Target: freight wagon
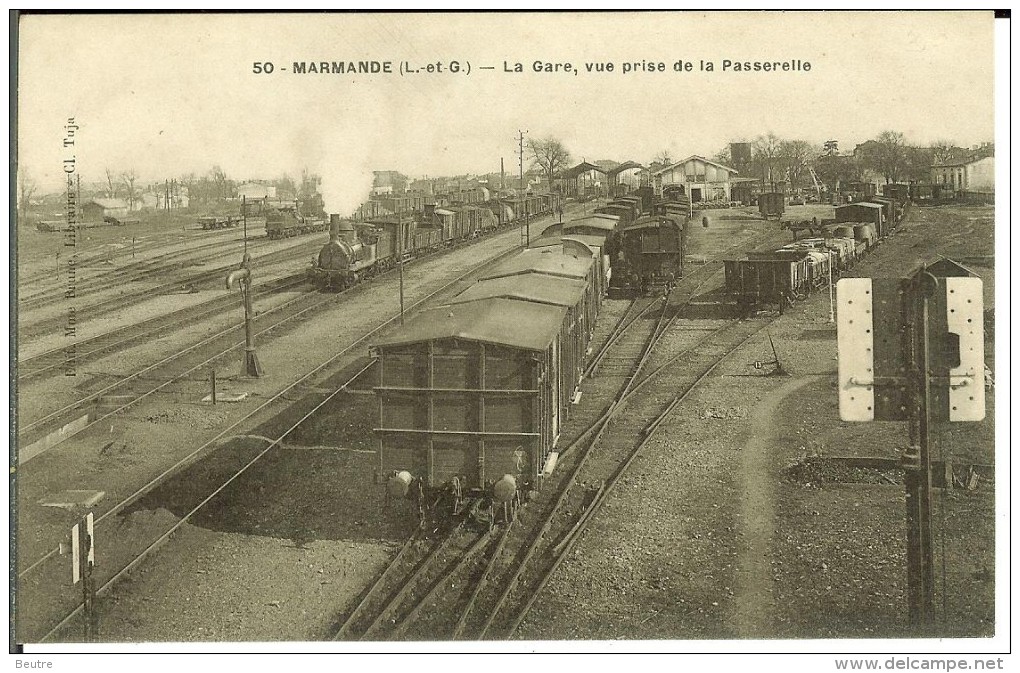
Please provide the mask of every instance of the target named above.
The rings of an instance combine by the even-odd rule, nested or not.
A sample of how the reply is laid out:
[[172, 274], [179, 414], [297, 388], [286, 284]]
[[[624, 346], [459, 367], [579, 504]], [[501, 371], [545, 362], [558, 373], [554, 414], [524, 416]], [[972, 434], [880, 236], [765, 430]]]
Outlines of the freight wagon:
[[468, 511], [474, 518], [493, 523], [501, 507], [516, 503], [521, 492], [536, 487], [547, 468], [579, 382], [601, 299], [595, 288], [597, 267], [587, 246], [579, 256], [572, 253], [579, 243], [569, 243], [565, 248], [547, 247], [525, 251], [500, 265], [445, 306], [421, 313], [371, 349], [378, 358], [379, 481], [386, 481], [389, 498], [409, 498], [420, 516], [459, 516]]
[[229, 216], [208, 216], [198, 218], [198, 222], [203, 230], [212, 230], [236, 227], [241, 222], [241, 217]]
[[264, 209], [266, 221], [266, 232], [269, 239], [278, 239], [327, 230], [328, 226], [327, 220], [302, 214], [301, 215], [296, 204], [277, 207], [268, 207]]
[[852, 223], [868, 223], [873, 225], [879, 238], [883, 238], [888, 235], [885, 216], [881, 205], [868, 202], [860, 202], [835, 207], [836, 222], [841, 223], [845, 222]]
[[772, 218], [780, 219], [785, 211], [785, 194], [777, 192], [764, 193], [759, 195], [758, 200], [759, 213], [766, 220]]
[[474, 514], [484, 507], [492, 523], [498, 505], [514, 502], [519, 491], [536, 487], [554, 447], [568, 409], [573, 386], [565, 383], [564, 366], [572, 378], [577, 366], [562, 340], [567, 311], [563, 306], [508, 299], [491, 299], [441, 307], [418, 315], [394, 335], [375, 344], [380, 380], [375, 390], [379, 402], [378, 473], [391, 498], [409, 497], [421, 516], [458, 516], [467, 502], [477, 503]]
[[746, 313], [763, 305], [776, 305], [781, 314], [787, 304], [806, 297], [812, 286], [811, 271], [808, 256], [800, 251], [749, 253], [745, 258], [724, 260], [726, 292], [737, 297], [739, 311]]

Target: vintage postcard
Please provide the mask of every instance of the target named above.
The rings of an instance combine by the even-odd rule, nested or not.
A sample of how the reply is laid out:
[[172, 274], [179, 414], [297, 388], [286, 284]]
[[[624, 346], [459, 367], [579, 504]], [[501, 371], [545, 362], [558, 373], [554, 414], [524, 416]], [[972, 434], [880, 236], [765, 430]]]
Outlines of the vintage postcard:
[[996, 286], [996, 242], [1004, 232], [1006, 136], [996, 136], [996, 104], [1010, 67], [995, 51], [1007, 19], [989, 11], [921, 12], [630, 12], [13, 14], [16, 165], [12, 210], [11, 647], [24, 667], [63, 651], [453, 652], [596, 651], [789, 654], [790, 667], [946, 668], [998, 668], [1009, 638], [1008, 454], [996, 440], [997, 340], [996, 300], [1008, 303], [1007, 285]]

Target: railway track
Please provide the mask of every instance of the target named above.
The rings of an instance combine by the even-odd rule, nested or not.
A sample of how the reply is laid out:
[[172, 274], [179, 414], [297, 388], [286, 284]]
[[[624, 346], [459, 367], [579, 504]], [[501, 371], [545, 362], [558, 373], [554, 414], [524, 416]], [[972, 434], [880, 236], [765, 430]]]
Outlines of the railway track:
[[[80, 252], [77, 257], [79, 265], [83, 267], [111, 262], [115, 259], [146, 252], [157, 249], [183, 244], [188, 236], [178, 233], [175, 238], [164, 233], [161, 237], [152, 238], [146, 236], [133, 247], [125, 243], [115, 247], [111, 244], [106, 244], [107, 249], [96, 249], [86, 252]], [[44, 284], [59, 276], [59, 271], [47, 267], [27, 273], [18, 273], [18, 282], [22, 284]], [[223, 245], [224, 239], [207, 241], [198, 246], [187, 248], [192, 251], [216, 245]], [[224, 231], [216, 233], [208, 233], [200, 238], [211, 239], [237, 233]]]
[[[19, 443], [29, 445], [82, 416], [89, 405], [87, 423], [76, 430], [62, 435], [51, 446], [87, 429], [206, 367], [212, 366], [222, 358], [243, 347], [243, 341], [233, 339], [243, 331], [243, 324], [237, 324], [217, 332], [160, 360], [29, 421], [19, 426]], [[299, 318], [314, 314], [336, 302], [338, 298], [364, 289], [368, 284], [362, 283], [338, 293], [327, 295], [311, 294], [297, 297], [259, 313], [254, 320], [255, 337], [259, 338]], [[167, 316], [152, 319], [155, 327], [147, 321], [125, 328], [128, 333], [125, 337], [99, 338], [87, 347], [87, 356], [99, 356], [117, 348], [129, 346], [169, 325], [180, 326]], [[55, 349], [41, 355], [39, 364], [30, 364], [25, 375], [33, 378], [59, 372], [69, 357], [66, 349]], [[206, 312], [198, 307], [185, 310], [185, 316], [196, 321], [195, 311], [207, 316], [216, 310]], [[212, 300], [224, 307], [236, 302], [235, 296]], [[433, 253], [412, 259], [413, 263], [432, 258]], [[398, 273], [398, 269], [390, 269], [377, 277]], [[463, 241], [449, 250], [468, 245], [474, 241]], [[112, 405], [103, 405], [103, 399], [115, 400]], [[293, 285], [301, 283], [292, 275]], [[231, 265], [220, 271], [237, 268]], [[77, 363], [77, 343], [74, 355]], [[285, 286], [292, 281], [284, 279]]]
[[[460, 525], [444, 532], [434, 531], [432, 538], [426, 537], [420, 528], [410, 537], [384, 571], [362, 596], [336, 631], [332, 640], [389, 640], [407, 637], [417, 638], [421, 633], [408, 633], [408, 627], [419, 625], [418, 620], [440, 595], [449, 592], [451, 584], [456, 586], [456, 579], [481, 557], [484, 550], [492, 541], [492, 532], [471, 531]], [[470, 582], [464, 581], [461, 586], [468, 587]]]
[[[525, 619], [534, 602], [595, 514], [664, 420], [732, 351], [765, 327], [761, 324], [723, 320], [712, 331], [660, 352], [666, 336], [682, 314], [682, 310], [723, 267], [717, 261], [700, 267], [680, 281], [669, 296], [638, 299], [630, 304], [591, 359], [584, 375], [603, 378], [617, 391], [602, 412], [573, 428], [577, 438], [561, 451], [559, 468], [531, 504], [521, 509], [512, 523], [502, 525], [496, 544], [488, 541], [463, 559], [463, 564], [450, 570], [444, 562], [423, 560], [420, 567], [432, 567], [437, 578], [425, 600], [433, 609], [385, 613], [398, 627], [362, 634], [395, 639], [487, 639], [510, 638]], [[405, 575], [388, 567], [384, 574]], [[570, 420], [563, 434], [571, 434]], [[351, 635], [342, 629], [337, 637]], [[597, 400], [588, 405], [599, 409]]]
[[[75, 343], [73, 354], [65, 347], [50, 350], [25, 359], [17, 363], [19, 389], [29, 383], [53, 376], [61, 375], [68, 364], [69, 357], [73, 357], [74, 366], [78, 367], [106, 355], [129, 348], [166, 333], [171, 329], [178, 329], [182, 327], [236, 308], [238, 304], [236, 293], [231, 292], [202, 303], [125, 326]], [[303, 285], [306, 281], [306, 274], [295, 274], [254, 286], [255, 296], [287, 291]]]
[[[76, 296], [82, 296], [146, 278], [158, 273], [178, 271], [193, 267], [238, 251], [243, 244], [242, 239], [231, 239], [204, 243], [183, 249], [171, 251], [129, 263], [117, 268], [97, 271], [89, 278], [76, 278], [75, 287]], [[38, 308], [62, 301], [65, 297], [65, 275], [57, 271], [48, 275], [58, 277], [57, 286], [29, 293], [19, 293], [19, 309], [26, 310]], [[249, 242], [250, 251], [254, 252], [266, 245], [268, 239], [260, 238]], [[81, 269], [104, 258], [100, 257], [89, 262], [78, 262], [77, 267]], [[219, 249], [211, 254], [195, 254], [208, 249]]]
[[[400, 563], [410, 567], [414, 582], [407, 581], [408, 571], [390, 571], [393, 584], [376, 582], [381, 589], [368, 592], [337, 633], [341, 638], [397, 638], [434, 637], [444, 633], [454, 637], [509, 637], [530, 608], [524, 578], [530, 581], [547, 575], [541, 570], [559, 562], [545, 550], [555, 539], [560, 550], [580, 533], [605, 492], [609, 476], [598, 492], [583, 490], [579, 518], [553, 521], [560, 507], [548, 510], [539, 505], [524, 508], [515, 522], [486, 535], [459, 528], [440, 540], [410, 539], [406, 548], [423, 547], [413, 553], [419, 559], [412, 564], [410, 551]], [[264, 448], [249, 447], [246, 452], [256, 454], [210, 495], [204, 497], [179, 522], [105, 580], [98, 590], [102, 595], [172, 536], [174, 532], [275, 446], [334, 395], [335, 391], [305, 414], [300, 421], [273, 438], [275, 432], [263, 439], [270, 444]], [[615, 345], [632, 347], [630, 325], [639, 325], [648, 331], [649, 353], [678, 313], [668, 311], [669, 302], [653, 299], [644, 310], [640, 306], [620, 320], [621, 334]], [[207, 450], [217, 440], [212, 440], [153, 481], [97, 518], [97, 526], [125, 509]], [[641, 373], [651, 367], [652, 358], [641, 356], [644, 363], [627, 377], [630, 382], [610, 411], [617, 406], [617, 413], [632, 400], [627, 397], [661, 376]], [[560, 491], [553, 487], [539, 497], [551, 499], [553, 494], [562, 494], [557, 503], [572, 502], [578, 491], [570, 492], [570, 486], [588, 481], [573, 479]], [[77, 606], [43, 637], [43, 641], [57, 635], [81, 612]], [[20, 573], [19, 577], [31, 573], [55, 556], [55, 549]], [[602, 432], [613, 420], [612, 415], [593, 424], [593, 432]], [[424, 609], [435, 604], [456, 606], [452, 612]], [[651, 330], [642, 318], [659, 309]], [[538, 532], [522, 545], [520, 540], [537, 528]], [[599, 440], [593, 440], [585, 455], [591, 455]], [[663, 415], [654, 415], [650, 427], [654, 427]], [[429, 623], [436, 627], [430, 631], [422, 628]], [[616, 376], [603, 369], [603, 377]], [[537, 572], [531, 568], [545, 560]], [[578, 474], [580, 467], [571, 470], [570, 475]], [[222, 437], [237, 424], [217, 436]], [[382, 326], [361, 339], [367, 339]]]
[[[395, 315], [368, 331], [322, 363], [255, 408], [131, 494], [97, 515], [95, 521], [97, 539], [104, 535], [107, 552], [102, 566], [97, 566], [97, 597], [103, 597], [145, 559], [172, 537], [174, 533], [217, 497], [244, 473], [280, 444], [304, 422], [344, 390], [346, 383], [330, 387], [331, 392], [306, 393], [296, 402], [290, 396], [309, 389], [322, 390], [321, 384], [313, 386], [313, 382], [338, 374], [330, 374], [341, 358], [349, 357], [353, 350], [400, 320], [400, 315]], [[221, 482], [215, 489], [191, 493], [187, 513], [143, 549], [118, 552], [114, 547], [116, 517], [138, 503], [149, 493], [213, 450], [222, 450], [222, 443], [230, 437], [234, 443], [217, 474], [207, 477]], [[25, 642], [44, 642], [61, 634], [81, 614], [80, 593], [55, 578], [62, 577], [58, 548], [54, 547], [19, 572], [19, 583], [32, 582], [37, 591], [51, 591], [47, 601], [54, 611], [65, 613], [41, 636], [21, 634]], [[472, 267], [407, 307], [405, 312], [417, 310], [467, 277], [515, 252], [513, 248]], [[269, 428], [260, 428], [260, 437], [240, 435], [242, 424], [274, 413]], [[343, 378], [349, 383], [369, 368], [370, 363]], [[295, 407], [301, 418], [296, 422], [285, 420], [281, 412], [288, 410], [287, 418], [293, 418]], [[46, 599], [34, 597], [45, 603]]]
[[[226, 273], [238, 267], [238, 263], [232, 263], [187, 276], [183, 276], [151, 286], [128, 290], [122, 293], [104, 298], [85, 306], [75, 306], [75, 322], [79, 325], [87, 320], [94, 319], [125, 308], [145, 302], [159, 295], [178, 293], [183, 287], [190, 291], [203, 287], [217, 287], [222, 283]], [[68, 322], [68, 316], [62, 313], [26, 323], [19, 322], [19, 339], [25, 340], [64, 330]], [[319, 241], [305, 241], [303, 243], [270, 253], [252, 260], [256, 264], [261, 266], [307, 258], [319, 245]]]
[[[521, 540], [519, 548], [492, 585], [503, 589], [494, 600], [486, 603], [478, 614], [481, 623], [466, 636], [481, 639], [508, 639], [512, 637], [547, 583], [589, 522], [665, 419], [729, 354], [764, 328], [764, 324], [726, 321], [714, 331], [667, 353], [658, 352], [672, 320], [667, 302], [660, 309], [651, 329], [637, 330], [646, 340], [633, 369], [629, 374], [602, 374], [625, 378], [612, 404], [560, 455], [564, 464], [559, 482], [544, 499], [539, 525], [527, 540]], [[633, 350], [632, 339], [619, 340], [614, 349]]]
[[[243, 333], [244, 325], [239, 323], [218, 331], [195, 343], [81, 397], [19, 427], [19, 440], [23, 445], [30, 444], [87, 412], [87, 423], [74, 432], [69, 432], [58, 441], [64, 441], [115, 415], [125, 411], [141, 401], [177, 382], [208, 367], [214, 366], [223, 358], [244, 347]], [[272, 332], [338, 302], [341, 295], [323, 295], [306, 293], [259, 313], [253, 321], [255, 338], [260, 340]]]

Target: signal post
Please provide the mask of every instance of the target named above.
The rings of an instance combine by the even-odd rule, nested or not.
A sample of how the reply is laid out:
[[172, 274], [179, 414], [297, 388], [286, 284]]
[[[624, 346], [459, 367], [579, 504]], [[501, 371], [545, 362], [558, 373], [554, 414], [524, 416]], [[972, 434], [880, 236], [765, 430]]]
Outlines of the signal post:
[[934, 635], [934, 583], [931, 518], [931, 427], [936, 421], [971, 422], [985, 418], [982, 280], [950, 259], [921, 267], [911, 278], [854, 278], [840, 280], [837, 286], [839, 371], [838, 376], [840, 417], [845, 421], [907, 421], [909, 442], [900, 459], [905, 472], [909, 619], [920, 635]]

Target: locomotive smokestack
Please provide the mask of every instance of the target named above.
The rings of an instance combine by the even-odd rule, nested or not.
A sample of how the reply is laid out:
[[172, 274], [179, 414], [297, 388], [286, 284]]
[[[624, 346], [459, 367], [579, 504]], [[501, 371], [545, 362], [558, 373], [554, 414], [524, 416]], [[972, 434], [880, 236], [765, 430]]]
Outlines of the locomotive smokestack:
[[335, 242], [339, 240], [340, 218], [339, 214], [330, 214], [329, 236], [331, 241]]
[[334, 241], [344, 240], [352, 244], [357, 242], [357, 234], [351, 222], [345, 219], [341, 219], [340, 214], [330, 214], [330, 241]]

